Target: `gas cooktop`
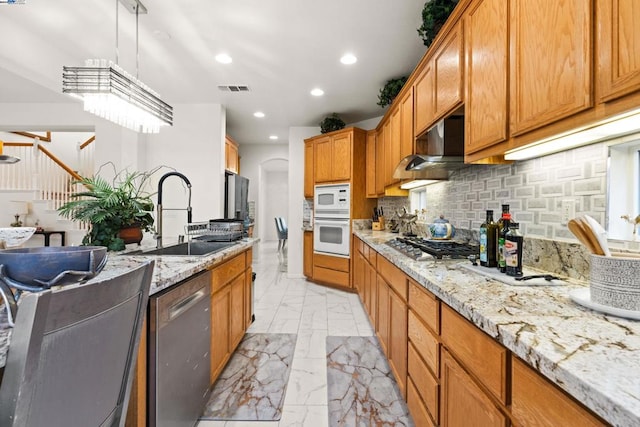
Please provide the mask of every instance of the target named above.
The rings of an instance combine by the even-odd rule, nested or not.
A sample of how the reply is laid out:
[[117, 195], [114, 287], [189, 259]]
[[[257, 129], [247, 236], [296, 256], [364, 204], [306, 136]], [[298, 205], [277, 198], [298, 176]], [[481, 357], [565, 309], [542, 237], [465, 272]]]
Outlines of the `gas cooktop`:
[[431, 240], [420, 237], [399, 237], [386, 242], [386, 244], [415, 260], [440, 259], [464, 259], [472, 255], [479, 256], [479, 246], [470, 244], [444, 240]]

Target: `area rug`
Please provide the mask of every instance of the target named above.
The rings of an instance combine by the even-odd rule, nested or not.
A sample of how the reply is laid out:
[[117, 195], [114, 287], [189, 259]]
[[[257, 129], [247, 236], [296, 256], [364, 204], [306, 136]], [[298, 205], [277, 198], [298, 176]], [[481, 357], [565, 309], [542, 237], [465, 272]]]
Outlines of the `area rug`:
[[327, 364], [329, 427], [373, 426], [414, 426], [413, 422], [392, 373], [375, 337], [345, 336], [328, 336], [326, 340], [327, 356]]
[[270, 421], [280, 420], [296, 342], [296, 334], [259, 334], [246, 334], [242, 341], [215, 383], [211, 395], [201, 419], [206, 420]]

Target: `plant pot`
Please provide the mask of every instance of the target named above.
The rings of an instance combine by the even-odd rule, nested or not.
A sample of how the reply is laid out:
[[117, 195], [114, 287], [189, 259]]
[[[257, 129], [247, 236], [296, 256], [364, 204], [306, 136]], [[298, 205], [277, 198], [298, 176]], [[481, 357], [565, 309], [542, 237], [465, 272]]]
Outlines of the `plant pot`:
[[121, 229], [118, 233], [118, 237], [123, 240], [125, 244], [129, 244], [136, 243], [139, 245], [143, 238], [143, 234], [142, 229], [138, 226], [129, 227]]

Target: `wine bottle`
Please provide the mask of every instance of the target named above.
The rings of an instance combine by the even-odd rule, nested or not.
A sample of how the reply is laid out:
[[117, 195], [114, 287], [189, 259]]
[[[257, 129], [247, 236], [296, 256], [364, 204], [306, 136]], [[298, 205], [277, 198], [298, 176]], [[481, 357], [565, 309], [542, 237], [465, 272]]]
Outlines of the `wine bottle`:
[[499, 222], [497, 252], [497, 266], [502, 273], [506, 272], [506, 264], [504, 256], [504, 252], [505, 236], [509, 229], [509, 224], [511, 220], [511, 215], [509, 211], [509, 205], [502, 205], [502, 215]]
[[506, 274], [510, 276], [522, 276], [522, 261], [524, 244], [523, 246], [523, 237], [519, 230], [519, 224], [516, 222], [510, 222], [509, 227], [509, 231], [506, 233], [504, 250], [506, 267]]

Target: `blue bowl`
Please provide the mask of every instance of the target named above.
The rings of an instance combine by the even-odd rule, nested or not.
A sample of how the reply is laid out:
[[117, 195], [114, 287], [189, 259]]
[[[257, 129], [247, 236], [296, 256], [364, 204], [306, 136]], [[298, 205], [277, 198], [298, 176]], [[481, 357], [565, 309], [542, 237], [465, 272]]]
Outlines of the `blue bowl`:
[[100, 246], [65, 246], [63, 247], [51, 247], [23, 248], [0, 250], [0, 277], [11, 286], [26, 290], [46, 289], [52, 286], [64, 285], [90, 279], [99, 273], [106, 263], [107, 248]]

